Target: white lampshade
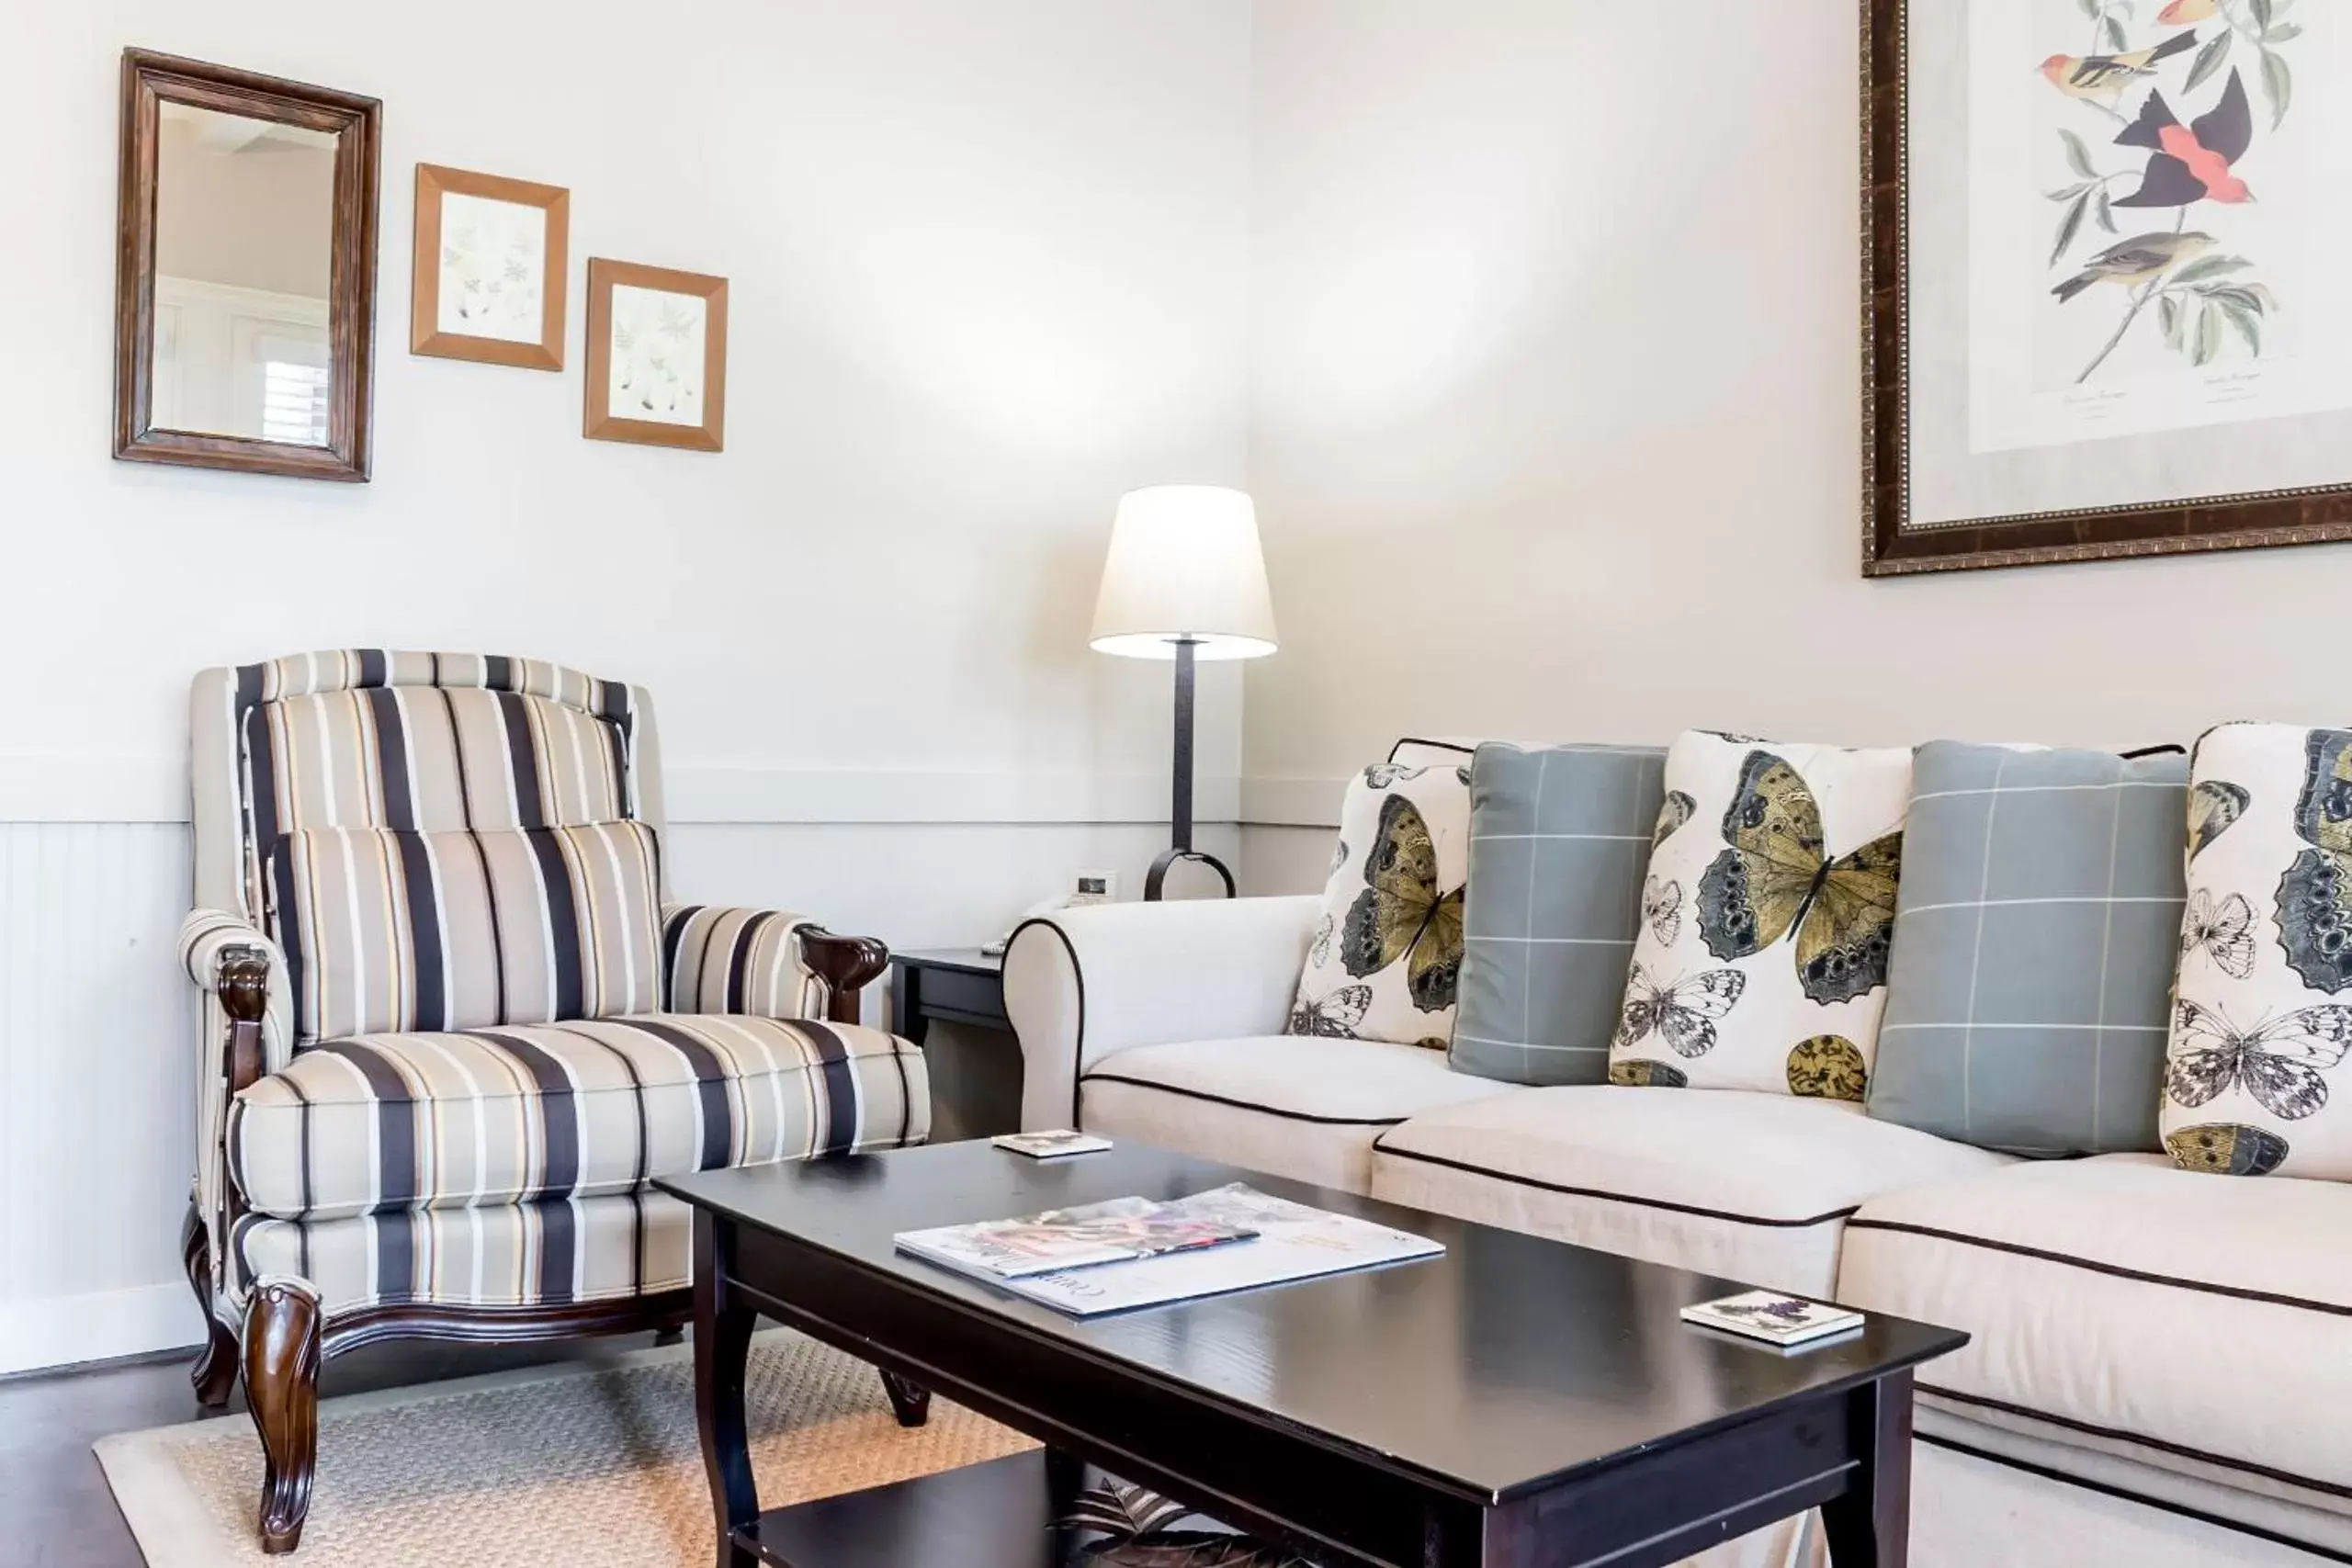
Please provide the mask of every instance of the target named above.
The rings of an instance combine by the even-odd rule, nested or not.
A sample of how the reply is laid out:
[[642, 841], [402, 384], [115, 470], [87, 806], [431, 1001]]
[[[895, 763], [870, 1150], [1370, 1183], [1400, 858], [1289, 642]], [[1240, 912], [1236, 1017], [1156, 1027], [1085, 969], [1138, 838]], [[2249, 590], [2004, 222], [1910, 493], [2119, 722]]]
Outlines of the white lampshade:
[[1172, 659], [1179, 642], [1191, 642], [1198, 660], [1248, 659], [1275, 652], [1276, 632], [1253, 504], [1247, 493], [1219, 486], [1170, 485], [1131, 491], [1119, 503], [1093, 622], [1091, 645], [1095, 650], [1126, 657]]

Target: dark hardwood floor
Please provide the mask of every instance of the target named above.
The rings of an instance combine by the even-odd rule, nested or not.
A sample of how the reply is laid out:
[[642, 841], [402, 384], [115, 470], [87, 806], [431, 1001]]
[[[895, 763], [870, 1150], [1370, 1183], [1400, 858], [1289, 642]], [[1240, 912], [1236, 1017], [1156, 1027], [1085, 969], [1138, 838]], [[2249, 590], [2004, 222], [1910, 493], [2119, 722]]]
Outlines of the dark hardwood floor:
[[[118, 1510], [89, 1445], [103, 1435], [193, 1420], [199, 1413], [187, 1374], [193, 1350], [167, 1357], [0, 1380], [0, 1560], [14, 1568], [143, 1568], [141, 1556]], [[609, 1348], [650, 1346], [651, 1335], [500, 1348], [396, 1342], [365, 1348], [329, 1363], [322, 1375], [322, 1396], [429, 1382], [567, 1359], [595, 1346]], [[251, 1433], [241, 1393], [220, 1416]]]

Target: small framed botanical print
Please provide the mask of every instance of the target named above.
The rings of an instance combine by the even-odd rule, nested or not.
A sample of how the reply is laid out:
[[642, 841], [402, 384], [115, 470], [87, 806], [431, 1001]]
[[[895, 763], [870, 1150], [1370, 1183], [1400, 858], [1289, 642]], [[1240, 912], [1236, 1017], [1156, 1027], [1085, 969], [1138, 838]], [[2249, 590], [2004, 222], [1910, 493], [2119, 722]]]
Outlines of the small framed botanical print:
[[421, 164], [416, 171], [411, 351], [418, 355], [560, 371], [564, 364], [569, 194], [561, 187]]
[[664, 446], [714, 452], [723, 449], [728, 284], [725, 278], [592, 257], [588, 265], [588, 339], [583, 435], [589, 438]]

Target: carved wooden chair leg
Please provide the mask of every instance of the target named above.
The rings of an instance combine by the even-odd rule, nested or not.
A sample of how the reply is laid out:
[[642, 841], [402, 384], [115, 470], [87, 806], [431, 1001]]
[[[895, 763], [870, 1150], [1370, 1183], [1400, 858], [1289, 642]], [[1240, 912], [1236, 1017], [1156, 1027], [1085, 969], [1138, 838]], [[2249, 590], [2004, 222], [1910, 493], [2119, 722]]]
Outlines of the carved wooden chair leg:
[[288, 1553], [297, 1548], [311, 1504], [317, 1445], [317, 1383], [321, 1362], [321, 1314], [316, 1298], [299, 1281], [273, 1279], [259, 1283], [248, 1305], [244, 1326], [243, 1367], [247, 1397], [264, 1450], [266, 1470], [258, 1520], [264, 1552]]
[[687, 1319], [672, 1319], [658, 1325], [655, 1335], [656, 1347], [665, 1347], [676, 1345], [684, 1339]]
[[189, 1375], [201, 1408], [214, 1411], [224, 1406], [234, 1389], [239, 1370], [238, 1337], [213, 1316], [210, 1248], [209, 1232], [192, 1203], [183, 1227], [183, 1266], [205, 1318], [209, 1336], [191, 1367]]
[[902, 1427], [910, 1427], [922, 1426], [926, 1422], [931, 1396], [930, 1391], [898, 1374], [886, 1371], [879, 1371], [879, 1376], [897, 1419]]

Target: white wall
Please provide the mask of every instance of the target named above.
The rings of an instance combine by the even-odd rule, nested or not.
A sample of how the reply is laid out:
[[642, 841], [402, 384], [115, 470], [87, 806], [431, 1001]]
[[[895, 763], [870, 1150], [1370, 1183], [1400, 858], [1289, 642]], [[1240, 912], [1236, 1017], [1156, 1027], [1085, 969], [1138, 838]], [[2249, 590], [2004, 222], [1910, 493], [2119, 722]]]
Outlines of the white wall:
[[[553, 11], [524, 0], [424, 0], [399, 13], [169, 0], [13, 7], [10, 55], [33, 66], [0, 104], [17, 226], [0, 253], [0, 292], [14, 307], [0, 393], [0, 661], [15, 671], [0, 738], [0, 942], [11, 987], [0, 1010], [0, 1345], [13, 1365], [120, 1353], [189, 1338], [174, 1246], [192, 1143], [187, 998], [167, 976], [186, 884], [184, 691], [196, 668], [319, 647], [388, 645], [526, 652], [649, 684], [662, 707], [681, 896], [784, 903], [904, 945], [980, 941], [1079, 867], [1120, 869], [1132, 891], [1166, 829], [1167, 668], [1090, 655], [1084, 632], [1114, 498], [1137, 483], [1244, 480], [1248, 0], [678, 1], [655, 13], [607, 0]], [[374, 482], [346, 487], [120, 464], [108, 460], [118, 52], [132, 43], [368, 93], [385, 100]], [[422, 160], [560, 184], [572, 190], [571, 370], [551, 376], [407, 355], [413, 166]], [[729, 450], [717, 457], [581, 440], [582, 269], [592, 254], [717, 273], [730, 277]], [[1202, 817], [1235, 816], [1239, 678], [1222, 669], [1203, 681]]]
[[[1249, 671], [1246, 813], [1294, 820], [1400, 732], [1654, 741], [1693, 725], [1867, 745], [1942, 735], [2087, 743], [2186, 741], [2211, 722], [2266, 715], [2341, 722], [2346, 708], [2339, 640], [2352, 558], [2344, 546], [1864, 582], [1859, 575], [1858, 40], [1853, 6], [1705, 0], [1675, 8], [1506, 0], [1258, 0], [1254, 26], [1251, 484], [1259, 501], [1284, 647]], [[1249, 880], [1267, 889], [1320, 885], [1329, 831], [1249, 829]]]

